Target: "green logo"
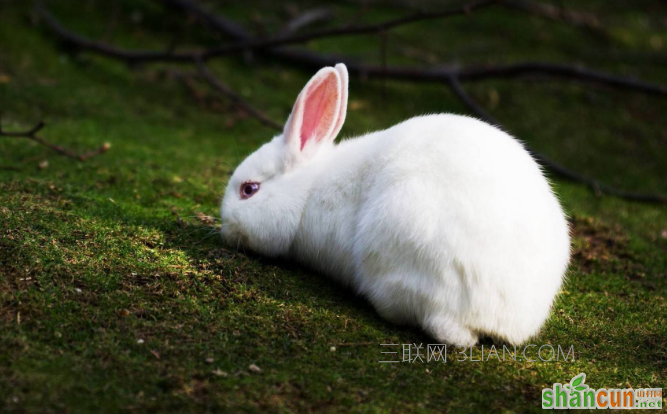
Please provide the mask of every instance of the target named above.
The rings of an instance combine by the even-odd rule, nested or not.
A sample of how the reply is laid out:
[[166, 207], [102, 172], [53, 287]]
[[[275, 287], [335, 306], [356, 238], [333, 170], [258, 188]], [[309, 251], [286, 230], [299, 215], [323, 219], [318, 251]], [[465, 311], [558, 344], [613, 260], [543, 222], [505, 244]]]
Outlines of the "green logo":
[[552, 388], [546, 388], [542, 390], [542, 409], [662, 409], [662, 388], [616, 389], [601, 388], [596, 390], [585, 384], [586, 374], [580, 373], [571, 379], [569, 383], [562, 384], [554, 383]]
[[586, 374], [582, 373], [578, 375], [574, 377], [573, 377], [569, 384], [565, 384], [564, 387], [565, 388], [569, 389], [571, 393], [577, 391], [585, 391], [588, 387], [589, 389], [588, 385], [584, 385], [585, 378]]

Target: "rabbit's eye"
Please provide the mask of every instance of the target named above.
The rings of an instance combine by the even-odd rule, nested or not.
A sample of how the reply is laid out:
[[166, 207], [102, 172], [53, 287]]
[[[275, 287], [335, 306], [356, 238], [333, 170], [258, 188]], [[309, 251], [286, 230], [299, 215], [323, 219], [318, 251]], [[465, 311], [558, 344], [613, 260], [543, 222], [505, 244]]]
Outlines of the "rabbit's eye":
[[255, 182], [246, 182], [241, 185], [240, 189], [240, 193], [241, 199], [247, 199], [254, 195], [259, 189], [260, 188], [260, 184]]

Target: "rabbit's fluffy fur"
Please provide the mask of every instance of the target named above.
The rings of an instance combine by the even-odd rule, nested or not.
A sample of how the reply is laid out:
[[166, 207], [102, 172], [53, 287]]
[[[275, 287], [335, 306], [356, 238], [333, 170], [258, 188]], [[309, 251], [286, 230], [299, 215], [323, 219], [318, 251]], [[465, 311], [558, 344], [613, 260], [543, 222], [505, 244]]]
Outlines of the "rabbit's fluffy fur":
[[[293, 258], [351, 287], [368, 298], [382, 317], [394, 323], [418, 325], [439, 342], [470, 347], [483, 335], [520, 345], [536, 334], [549, 315], [551, 305], [561, 285], [569, 261], [570, 245], [568, 224], [559, 203], [536, 162], [516, 139], [495, 127], [469, 117], [445, 114], [415, 117], [390, 128], [333, 144], [346, 115], [348, 78], [344, 64], [318, 72], [300, 94], [283, 133], [250, 155], [236, 170], [230, 180], [222, 203], [223, 237], [233, 247], [240, 245], [266, 255]], [[247, 182], [259, 183], [259, 190], [249, 198], [242, 197], [242, 186]]]

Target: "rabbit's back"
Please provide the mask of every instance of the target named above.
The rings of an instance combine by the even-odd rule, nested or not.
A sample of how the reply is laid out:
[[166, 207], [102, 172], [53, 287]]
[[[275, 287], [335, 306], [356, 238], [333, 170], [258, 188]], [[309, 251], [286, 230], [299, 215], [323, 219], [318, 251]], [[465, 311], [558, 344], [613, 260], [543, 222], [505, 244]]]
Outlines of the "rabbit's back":
[[360, 290], [366, 293], [384, 316], [396, 322], [424, 324], [433, 314], [446, 313], [473, 331], [505, 338], [513, 342], [522, 342], [537, 331], [548, 315], [551, 303], [560, 286], [569, 258], [569, 237], [567, 224], [560, 206], [538, 166], [518, 141], [496, 128], [475, 119], [452, 115], [433, 115], [409, 120], [373, 138], [378, 141], [373, 148], [384, 147], [366, 169], [367, 185], [358, 215], [354, 246], [357, 281]]
[[[311, 175], [318, 177], [309, 197], [292, 250], [295, 258], [355, 288], [369, 298], [381, 315], [392, 322], [421, 325], [435, 337], [456, 344], [474, 343], [478, 334], [487, 334], [518, 343], [535, 334], [548, 315], [551, 303], [560, 286], [569, 258], [568, 226], [558, 202], [537, 165], [519, 142], [499, 129], [472, 118], [453, 115], [431, 115], [410, 119], [389, 129], [340, 143], [328, 157], [313, 165]], [[457, 338], [437, 333], [443, 323], [471, 332], [469, 337]]]

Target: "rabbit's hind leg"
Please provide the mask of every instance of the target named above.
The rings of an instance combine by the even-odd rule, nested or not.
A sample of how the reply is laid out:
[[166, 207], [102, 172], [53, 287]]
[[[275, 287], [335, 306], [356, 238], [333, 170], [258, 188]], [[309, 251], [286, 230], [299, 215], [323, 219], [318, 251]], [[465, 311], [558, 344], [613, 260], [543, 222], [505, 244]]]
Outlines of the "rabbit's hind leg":
[[375, 283], [366, 286], [362, 289], [382, 318], [396, 325], [416, 325], [422, 327], [427, 334], [441, 343], [458, 346], [471, 346], [477, 343], [478, 335], [472, 330], [457, 321], [456, 317], [441, 307], [437, 306], [430, 294], [426, 292], [423, 288], [419, 288], [417, 273], [412, 277], [407, 277], [403, 274], [394, 274], [390, 273], [372, 278]]
[[444, 344], [469, 347], [475, 345], [478, 341], [478, 337], [473, 331], [457, 322], [452, 317], [445, 315], [437, 315], [428, 317], [422, 325], [427, 334]]

